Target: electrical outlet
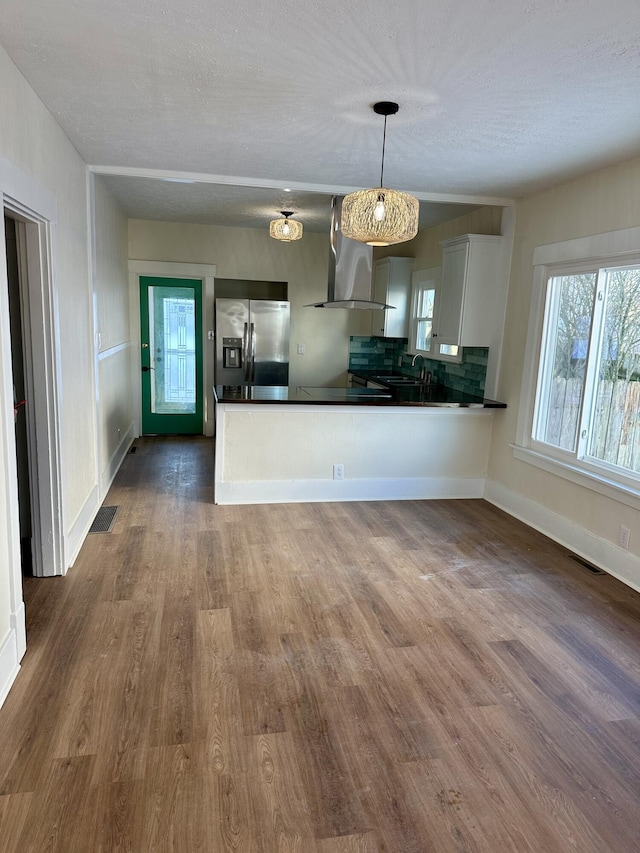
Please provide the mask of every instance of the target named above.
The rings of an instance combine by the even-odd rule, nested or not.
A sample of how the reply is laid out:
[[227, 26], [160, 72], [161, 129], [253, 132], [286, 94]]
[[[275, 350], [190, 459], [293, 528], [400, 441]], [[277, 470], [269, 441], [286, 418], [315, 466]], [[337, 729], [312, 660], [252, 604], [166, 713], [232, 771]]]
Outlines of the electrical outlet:
[[623, 525], [620, 525], [618, 537], [618, 544], [622, 549], [627, 550], [629, 549], [630, 541], [630, 534], [631, 532], [629, 528]]
[[304, 355], [305, 353], [305, 344], [301, 343], [297, 343], [297, 354], [300, 355]]
[[333, 480], [344, 480], [344, 464], [333, 464]]

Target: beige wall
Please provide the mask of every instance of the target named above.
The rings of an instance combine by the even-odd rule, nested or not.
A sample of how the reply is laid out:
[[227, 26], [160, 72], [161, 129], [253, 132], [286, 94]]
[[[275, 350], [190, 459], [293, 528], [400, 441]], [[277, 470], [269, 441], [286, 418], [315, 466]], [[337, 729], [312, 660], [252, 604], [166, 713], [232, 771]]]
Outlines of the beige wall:
[[69, 528], [80, 513], [95, 481], [96, 446], [92, 427], [94, 414], [93, 381], [93, 349], [90, 288], [88, 265], [86, 173], [85, 164], [58, 125], [4, 51], [0, 47], [0, 154], [57, 200], [57, 223], [52, 235], [57, 306], [56, 311], [60, 364], [60, 424], [64, 486], [64, 526]]
[[466, 234], [501, 235], [502, 207], [485, 206], [449, 221], [420, 232], [414, 239], [406, 243], [376, 250], [375, 259], [390, 256], [415, 257], [414, 269], [424, 269], [441, 265], [442, 255], [441, 241]]
[[[286, 244], [270, 238], [267, 230], [231, 228], [213, 226], [129, 220], [129, 257], [133, 260], [184, 262], [216, 265], [216, 275], [221, 278], [288, 281], [291, 306], [291, 338], [290, 383], [311, 385], [342, 384], [348, 363], [348, 340], [350, 311], [304, 308], [305, 304], [326, 299], [329, 244], [328, 236], [306, 232], [302, 240]], [[306, 346], [305, 355], [298, 355], [295, 348], [299, 342]]]
[[[98, 454], [96, 439], [96, 401], [92, 290], [89, 263], [89, 240], [86, 166], [71, 143], [4, 51], [0, 47], [0, 192], [24, 204], [44, 199], [42, 210], [35, 210], [51, 220], [51, 255], [53, 282], [52, 306], [57, 379], [64, 550], [66, 563], [75, 547], [69, 539], [81, 540], [86, 530], [83, 526], [97, 508]], [[18, 549], [15, 544], [15, 521], [18, 512], [15, 467], [11, 462], [14, 446], [10, 355], [8, 351], [8, 336], [4, 324], [0, 342], [0, 693], [5, 676], [11, 680], [15, 672], [7, 674], [7, 637], [20, 630], [21, 584]], [[0, 285], [4, 291], [6, 284], [4, 274], [0, 271]], [[6, 296], [3, 292], [2, 305], [6, 308]]]
[[95, 263], [94, 286], [96, 310], [96, 331], [99, 343], [97, 378], [97, 413], [100, 484], [102, 498], [133, 437], [132, 346], [131, 338], [128, 265], [128, 241], [127, 220], [102, 179], [96, 176], [94, 185], [95, 245]]
[[[500, 417], [495, 419], [489, 473], [489, 478], [510, 493], [553, 513], [548, 521], [557, 521], [560, 528], [565, 522], [578, 528], [576, 535], [580, 539], [580, 530], [588, 531], [606, 544], [616, 543], [620, 523], [632, 529], [630, 552], [640, 557], [640, 513], [630, 507], [514, 459], [510, 446], [515, 439], [533, 280], [533, 250], [537, 246], [640, 225], [640, 158], [620, 165], [595, 172], [524, 199], [516, 206], [516, 227], [499, 394], [508, 404], [508, 410]], [[628, 579], [637, 585], [640, 580], [640, 572]]]

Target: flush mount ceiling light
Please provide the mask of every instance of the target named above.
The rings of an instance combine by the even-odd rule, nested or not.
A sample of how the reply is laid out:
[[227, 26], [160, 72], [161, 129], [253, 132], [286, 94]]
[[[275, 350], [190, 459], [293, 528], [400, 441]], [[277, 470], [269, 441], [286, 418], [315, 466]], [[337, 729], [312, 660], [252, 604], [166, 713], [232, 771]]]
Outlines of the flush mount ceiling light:
[[280, 211], [283, 218], [271, 220], [269, 230], [270, 236], [281, 241], [292, 241], [299, 240], [303, 235], [303, 225], [298, 221], [288, 219], [293, 215], [293, 211]]
[[386, 246], [407, 241], [416, 236], [418, 230], [419, 204], [417, 199], [409, 194], [383, 187], [387, 116], [396, 114], [400, 108], [395, 102], [378, 102], [373, 105], [373, 109], [376, 114], [384, 116], [384, 125], [380, 184], [378, 188], [353, 192], [344, 197], [342, 204], [341, 230], [344, 236], [374, 246]]

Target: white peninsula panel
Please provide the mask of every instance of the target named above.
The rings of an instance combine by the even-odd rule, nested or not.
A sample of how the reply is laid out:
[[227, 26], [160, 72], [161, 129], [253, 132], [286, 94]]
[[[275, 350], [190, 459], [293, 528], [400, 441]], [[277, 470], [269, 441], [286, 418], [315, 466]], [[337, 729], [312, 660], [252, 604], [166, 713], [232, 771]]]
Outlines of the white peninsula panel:
[[[483, 497], [494, 410], [444, 407], [422, 408], [383, 406], [338, 406], [219, 403], [217, 409], [215, 503], [222, 504], [289, 502]], [[333, 479], [334, 465], [344, 465], [344, 480]]]

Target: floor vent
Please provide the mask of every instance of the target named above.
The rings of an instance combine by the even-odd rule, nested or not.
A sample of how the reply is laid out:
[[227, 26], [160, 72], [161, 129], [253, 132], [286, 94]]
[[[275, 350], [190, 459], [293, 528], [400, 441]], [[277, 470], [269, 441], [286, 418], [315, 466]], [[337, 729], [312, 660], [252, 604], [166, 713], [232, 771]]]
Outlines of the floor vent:
[[111, 532], [119, 506], [102, 506], [99, 510], [90, 528], [89, 533], [107, 533]]
[[130, 448], [129, 453], [132, 453], [130, 454], [136, 453], [137, 449], [137, 446], [134, 445]]
[[590, 563], [583, 558], [577, 555], [570, 555], [570, 559], [577, 563], [588, 570], [593, 574], [598, 575], [603, 575], [607, 573], [602, 569]]

